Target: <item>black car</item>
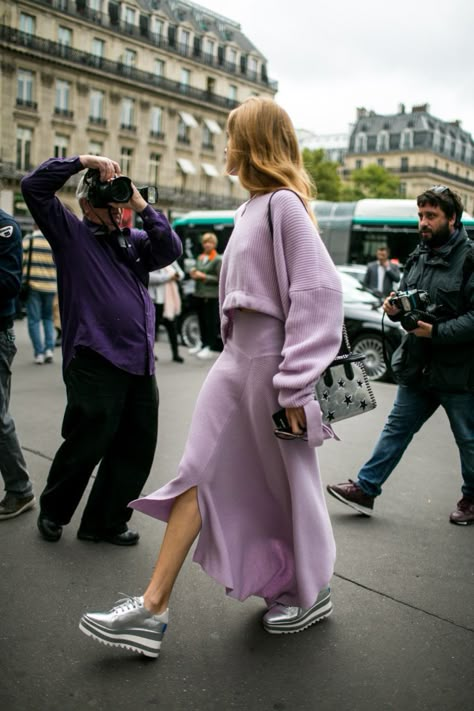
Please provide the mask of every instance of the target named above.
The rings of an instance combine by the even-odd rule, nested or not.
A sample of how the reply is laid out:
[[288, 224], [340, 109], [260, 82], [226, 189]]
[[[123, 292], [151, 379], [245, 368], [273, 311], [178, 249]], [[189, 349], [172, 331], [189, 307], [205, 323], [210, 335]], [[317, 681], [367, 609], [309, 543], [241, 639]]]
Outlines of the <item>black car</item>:
[[[390, 380], [384, 356], [384, 349], [388, 359], [400, 342], [404, 332], [400, 325], [391, 321], [386, 316], [383, 320], [383, 331], [381, 300], [369, 290], [362, 286], [358, 279], [338, 268], [343, 286], [343, 294], [345, 322], [351, 346], [354, 352], [366, 354], [365, 367], [370, 380]], [[182, 284], [182, 295], [183, 307], [178, 326], [183, 344], [189, 347], [195, 346], [199, 341], [199, 326], [196, 313], [194, 308], [192, 295], [195, 283], [191, 280], [185, 280]]]
[[358, 279], [339, 269], [343, 289], [344, 311], [345, 322], [350, 342], [354, 352], [366, 354], [365, 365], [368, 376], [371, 380], [390, 380], [383, 351], [389, 359], [393, 352], [399, 345], [404, 331], [399, 323], [392, 322], [388, 317], [384, 317], [382, 324], [383, 309], [381, 308], [382, 300], [369, 290], [362, 286]]

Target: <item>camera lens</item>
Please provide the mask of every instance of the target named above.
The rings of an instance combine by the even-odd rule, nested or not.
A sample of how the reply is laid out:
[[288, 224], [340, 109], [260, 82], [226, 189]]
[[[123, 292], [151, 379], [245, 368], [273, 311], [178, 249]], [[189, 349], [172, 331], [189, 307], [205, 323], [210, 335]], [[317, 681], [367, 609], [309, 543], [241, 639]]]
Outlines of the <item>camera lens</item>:
[[133, 193], [130, 179], [124, 176], [121, 176], [114, 179], [114, 180], [107, 184], [107, 196], [108, 202], [114, 202], [121, 203], [128, 202]]

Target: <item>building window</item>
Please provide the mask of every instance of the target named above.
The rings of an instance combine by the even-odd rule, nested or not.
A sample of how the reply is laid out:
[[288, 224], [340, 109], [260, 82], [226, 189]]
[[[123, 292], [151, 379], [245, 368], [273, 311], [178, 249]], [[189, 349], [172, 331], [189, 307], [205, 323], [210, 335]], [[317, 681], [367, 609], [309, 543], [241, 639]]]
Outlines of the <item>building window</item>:
[[89, 118], [91, 122], [98, 123], [105, 123], [104, 116], [104, 92], [97, 90], [91, 90], [90, 95], [90, 113]]
[[191, 40], [191, 34], [188, 30], [182, 29], [180, 31], [180, 39], [181, 51], [185, 54], [187, 55], [189, 53], [189, 49]]
[[154, 66], [154, 73], [156, 77], [164, 77], [165, 73], [165, 63], [163, 60], [159, 59], [155, 59]]
[[24, 171], [31, 169], [31, 157], [32, 135], [32, 129], [26, 128], [18, 127], [16, 133], [16, 169]]
[[388, 131], [380, 131], [377, 135], [376, 148], [377, 152], [385, 152], [389, 150], [389, 135]]
[[248, 62], [248, 73], [251, 79], [252, 78], [257, 78], [258, 66], [257, 60], [253, 57], [249, 57]]
[[89, 0], [89, 7], [92, 11], [97, 12], [101, 12], [102, 10], [102, 0]]
[[91, 155], [99, 155], [99, 156], [103, 155], [103, 145], [101, 142], [95, 141], [91, 141], [90, 140], [88, 153]]
[[32, 106], [33, 100], [33, 72], [26, 70], [18, 70], [17, 77], [17, 104], [22, 105]]
[[206, 149], [211, 149], [211, 151], [214, 147], [213, 142], [213, 135], [207, 125], [203, 125], [202, 142], [202, 147]]
[[464, 160], [466, 163], [470, 163], [471, 162], [472, 154], [472, 149], [471, 145], [466, 145], [465, 151]]
[[378, 160], [377, 158], [377, 165], [381, 167], [384, 167], [385, 160], [383, 158], [379, 158]]
[[104, 40], [97, 38], [93, 38], [91, 45], [91, 53], [100, 60], [104, 57], [105, 45]]
[[136, 22], [136, 11], [133, 9], [126, 6], [123, 12], [123, 19], [126, 26], [126, 29], [131, 30], [135, 26]]
[[71, 92], [70, 87], [70, 82], [63, 80], [56, 80], [55, 103], [55, 112], [60, 113], [64, 115], [70, 115], [70, 96]]
[[228, 47], [227, 50], [227, 61], [229, 65], [231, 65], [230, 69], [235, 69], [237, 65], [238, 56], [237, 51], [236, 49]]
[[58, 43], [65, 46], [70, 47], [72, 46], [72, 31], [68, 28], [59, 25], [58, 30]]
[[359, 159], [358, 158], [355, 162], [355, 169], [358, 170], [362, 168], [363, 166], [363, 161]]
[[58, 134], [56, 134], [54, 138], [54, 158], [66, 158], [68, 154], [68, 144], [69, 140], [67, 136]]
[[402, 150], [411, 149], [413, 148], [414, 142], [413, 130], [407, 128], [402, 131], [401, 136], [400, 143], [400, 147]]
[[355, 152], [359, 153], [363, 153], [367, 152], [367, 135], [364, 133], [359, 133], [356, 135], [355, 142]]
[[163, 127], [162, 123], [163, 119], [163, 112], [161, 108], [155, 106], [151, 108], [150, 119], [150, 131], [152, 136], [159, 137], [163, 136]]
[[237, 86], [235, 85], [230, 85], [229, 88], [228, 93], [228, 97], [229, 101], [233, 102], [237, 102]]
[[20, 31], [30, 35], [34, 35], [36, 30], [35, 23], [35, 17], [25, 13], [21, 12], [20, 15], [19, 27]]
[[164, 24], [162, 20], [161, 20], [155, 16], [152, 17], [151, 28], [152, 34], [156, 42], [159, 43], [162, 37], [164, 28]]
[[133, 68], [134, 66], [135, 68], [137, 55], [135, 51], [130, 49], [125, 49], [123, 54], [122, 61], [123, 65], [128, 68]]
[[122, 147], [121, 150], [120, 161], [121, 171], [123, 175], [129, 176], [132, 172], [132, 165], [133, 149], [126, 147]]
[[183, 68], [181, 70], [181, 77], [180, 81], [181, 85], [181, 88], [184, 89], [188, 88], [190, 85], [191, 78], [191, 74], [190, 70]]
[[123, 98], [121, 104], [120, 121], [120, 125], [122, 129], [132, 129], [134, 126], [134, 100], [130, 98]]
[[159, 172], [160, 160], [161, 156], [157, 153], [151, 153], [149, 158], [148, 169], [148, 181], [150, 185], [155, 186], [159, 186]]
[[440, 132], [438, 128], [436, 128], [433, 133], [433, 150], [435, 151], [439, 151], [440, 149], [441, 139]]
[[401, 198], [406, 198], [407, 192], [407, 184], [404, 182], [400, 182], [399, 187], [399, 193]]
[[408, 172], [409, 170], [409, 161], [408, 157], [402, 157], [401, 159], [401, 163], [400, 168], [401, 172]]
[[189, 128], [181, 117], [178, 122], [178, 129], [177, 138], [178, 142], [186, 144], [190, 144]]

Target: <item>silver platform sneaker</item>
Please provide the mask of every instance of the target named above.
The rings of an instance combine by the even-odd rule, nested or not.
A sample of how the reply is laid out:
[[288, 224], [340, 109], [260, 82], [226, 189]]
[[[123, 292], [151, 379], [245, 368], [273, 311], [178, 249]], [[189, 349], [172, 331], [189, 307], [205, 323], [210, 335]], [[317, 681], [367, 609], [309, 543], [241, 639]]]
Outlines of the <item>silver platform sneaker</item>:
[[286, 606], [276, 603], [270, 607], [263, 617], [263, 625], [265, 630], [270, 633], [275, 634], [292, 633], [301, 631], [315, 623], [327, 618], [331, 613], [333, 608], [330, 595], [330, 589], [326, 588], [320, 592], [314, 605], [310, 609], [305, 609], [298, 607]]
[[143, 597], [133, 597], [127, 596], [117, 602], [115, 606], [108, 612], [85, 613], [80, 620], [79, 629], [85, 634], [106, 645], [122, 647], [142, 654], [148, 657], [155, 658], [159, 656], [161, 644], [168, 622], [168, 610], [159, 615], [153, 615], [144, 608]]

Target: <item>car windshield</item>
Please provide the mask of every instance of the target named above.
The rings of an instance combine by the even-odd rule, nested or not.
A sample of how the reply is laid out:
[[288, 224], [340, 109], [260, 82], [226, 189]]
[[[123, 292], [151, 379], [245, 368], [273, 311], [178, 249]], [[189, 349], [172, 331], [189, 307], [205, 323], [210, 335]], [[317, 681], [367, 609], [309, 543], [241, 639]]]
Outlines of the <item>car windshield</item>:
[[344, 303], [364, 303], [372, 305], [380, 305], [381, 300], [370, 291], [361, 285], [361, 284], [357, 278], [339, 270], [339, 274], [341, 279], [343, 291], [343, 297]]

